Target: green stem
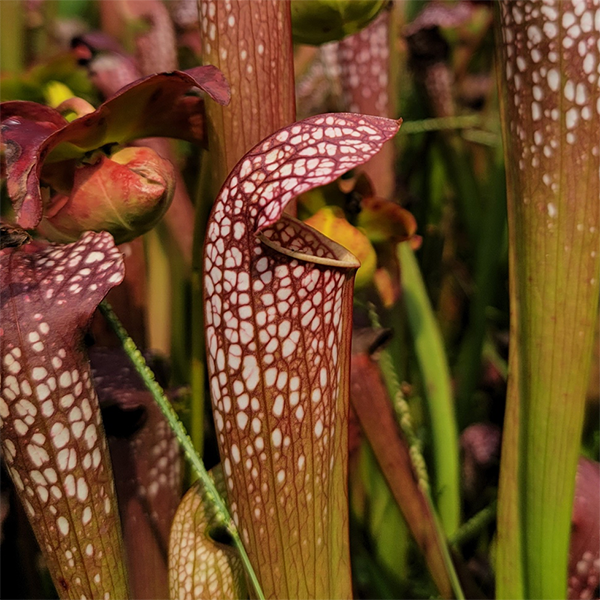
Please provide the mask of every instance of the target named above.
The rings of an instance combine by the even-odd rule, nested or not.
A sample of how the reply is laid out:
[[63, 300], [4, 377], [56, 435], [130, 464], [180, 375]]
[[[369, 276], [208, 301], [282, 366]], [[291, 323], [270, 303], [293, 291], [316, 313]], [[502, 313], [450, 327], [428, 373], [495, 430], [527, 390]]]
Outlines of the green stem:
[[[458, 116], [434, 118], [415, 121], [403, 122], [400, 132], [401, 135], [410, 134], [416, 134], [434, 131], [464, 129], [481, 126], [482, 120], [479, 115], [467, 115], [463, 116]], [[400, 136], [398, 136], [398, 142], [400, 142]]]
[[[407, 441], [413, 465], [417, 474], [419, 487], [429, 495], [430, 489], [430, 483], [425, 460], [421, 451], [421, 442], [414, 431], [410, 409], [402, 391], [392, 356], [386, 348], [379, 351], [377, 360], [389, 395], [392, 401], [397, 420]], [[369, 303], [369, 317], [373, 328], [380, 328], [381, 324], [374, 305]]]
[[497, 508], [497, 502], [495, 499], [490, 505], [480, 511], [460, 527], [453, 536], [449, 540], [450, 545], [455, 546], [460, 546], [474, 537], [486, 526], [496, 518]]
[[147, 272], [147, 284], [148, 290], [147, 313], [148, 347], [158, 350], [166, 356], [171, 356], [171, 342], [172, 286], [172, 277], [168, 252], [159, 232], [159, 228], [155, 228], [146, 234], [144, 242], [148, 265], [153, 265]]
[[458, 435], [453, 403], [449, 369], [445, 353], [442, 337], [429, 300], [416, 258], [409, 244], [401, 243], [398, 247], [398, 257], [401, 265], [403, 294], [410, 328], [421, 373], [431, 421], [435, 470], [435, 495], [443, 528], [447, 535], [451, 537], [458, 528], [460, 521], [459, 468], [458, 451]]
[[18, 0], [2, 0], [0, 8], [1, 17], [0, 22], [0, 68], [3, 74], [10, 74], [14, 75], [21, 74], [24, 66], [24, 3]]
[[460, 220], [467, 231], [468, 237], [472, 247], [477, 247], [479, 240], [483, 209], [482, 208], [480, 184], [474, 172], [472, 163], [469, 159], [464, 142], [457, 133], [445, 132], [438, 135], [440, 149], [448, 179], [455, 191], [456, 204]]
[[482, 350], [487, 326], [486, 310], [493, 300], [497, 288], [499, 260], [503, 245], [502, 241], [506, 231], [506, 192], [504, 170], [499, 156], [488, 185], [488, 203], [483, 216], [475, 261], [474, 286], [475, 292], [471, 300], [469, 310], [469, 323], [459, 351], [455, 372], [457, 380], [457, 410], [459, 423], [463, 428], [477, 419], [478, 415], [473, 404], [473, 395], [476, 389], [481, 370]]
[[234, 544], [239, 553], [249, 578], [259, 599], [264, 600], [264, 595], [234, 522], [230, 515], [225, 503], [219, 494], [202, 461], [195, 449], [191, 439], [165, 394], [163, 389], [156, 381], [153, 373], [147, 365], [141, 353], [123, 327], [108, 303], [103, 301], [99, 308], [121, 342], [125, 351], [168, 422], [191, 466], [197, 475], [206, 491], [207, 497], [213, 504], [215, 508], [215, 517], [226, 529], [231, 536]]
[[206, 162], [211, 160], [206, 151], [202, 156], [196, 204], [192, 258], [191, 285], [191, 323], [192, 327], [191, 346], [192, 355], [191, 364], [191, 436], [197, 452], [202, 456], [204, 441], [204, 425], [206, 370], [205, 363], [204, 311], [203, 290], [203, 250], [206, 227], [212, 204], [211, 186], [212, 174]]

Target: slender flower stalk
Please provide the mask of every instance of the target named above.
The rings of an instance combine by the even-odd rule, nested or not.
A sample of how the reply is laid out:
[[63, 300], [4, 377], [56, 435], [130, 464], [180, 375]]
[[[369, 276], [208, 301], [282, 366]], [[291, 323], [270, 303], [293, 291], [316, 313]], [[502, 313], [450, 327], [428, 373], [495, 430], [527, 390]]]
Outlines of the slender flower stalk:
[[205, 319], [210, 386], [217, 434], [232, 514], [267, 598], [351, 598], [351, 587], [348, 538], [347, 465], [348, 385], [353, 277], [359, 262], [346, 250], [300, 222], [282, 213], [292, 197], [328, 182], [374, 155], [398, 129], [397, 121], [361, 115], [322, 115], [301, 121], [274, 134], [246, 154], [231, 173], [218, 196], [208, 227], [204, 258]]
[[598, 241], [600, 197], [600, 85], [600, 4], [595, 0], [557, 2], [501, 2], [498, 21], [500, 41], [499, 67], [502, 84], [501, 98], [507, 174], [510, 273], [511, 335], [508, 394], [502, 453], [498, 516], [497, 597], [506, 598], [565, 598], [571, 514], [598, 300], [600, 260]]
[[223, 526], [231, 537], [233, 544], [236, 548], [258, 600], [264, 600], [264, 595], [251, 565], [235, 524], [232, 519], [225, 503], [208, 473], [201, 459], [195, 450], [191, 439], [161, 387], [157, 382], [152, 371], [147, 365], [140, 351], [124, 329], [113, 310], [107, 303], [103, 302], [100, 306], [100, 310], [121, 342], [124, 350], [166, 419], [195, 475], [202, 482], [202, 493], [206, 500], [212, 505], [211, 514], [215, 525]]

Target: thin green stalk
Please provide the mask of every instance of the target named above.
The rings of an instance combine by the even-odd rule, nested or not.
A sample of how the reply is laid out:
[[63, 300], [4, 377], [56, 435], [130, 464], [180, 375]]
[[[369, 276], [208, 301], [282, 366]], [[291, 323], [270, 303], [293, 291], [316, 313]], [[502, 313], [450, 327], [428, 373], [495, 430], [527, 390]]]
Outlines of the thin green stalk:
[[473, 404], [473, 397], [481, 370], [483, 344], [487, 326], [486, 309], [493, 299], [497, 286], [499, 261], [502, 248], [502, 240], [506, 230], [506, 190], [503, 163], [498, 156], [488, 186], [488, 203], [483, 216], [475, 261], [474, 286], [475, 291], [470, 303], [469, 314], [469, 323], [459, 351], [456, 368], [457, 388], [457, 418], [462, 429], [477, 417]]
[[454, 410], [449, 370], [441, 334], [431, 306], [415, 256], [409, 244], [403, 243], [398, 245], [398, 256], [402, 272], [402, 285], [409, 326], [413, 337], [416, 355], [421, 373], [431, 421], [435, 470], [435, 483], [434, 494], [444, 530], [449, 537], [457, 530], [460, 522], [459, 466], [458, 453], [458, 435]]
[[454, 535], [449, 540], [450, 545], [458, 547], [475, 537], [479, 532], [496, 518], [497, 508], [497, 502], [495, 499], [491, 504], [480, 511], [460, 527]]
[[3, 74], [21, 74], [24, 64], [24, 3], [18, 0], [3, 0], [0, 4], [0, 68]]
[[[414, 431], [410, 409], [402, 391], [392, 355], [387, 349], [381, 349], [378, 354], [378, 362], [389, 395], [392, 401], [397, 420], [408, 444], [413, 465], [417, 474], [420, 488], [429, 495], [430, 492], [430, 483], [426, 463], [421, 450], [421, 442]], [[373, 304], [369, 303], [369, 316], [372, 327], [377, 328], [382, 327]]]
[[191, 466], [204, 486], [207, 496], [215, 507], [215, 518], [221, 522], [231, 536], [234, 544], [239, 553], [249, 578], [259, 599], [264, 600], [264, 595], [234, 522], [230, 515], [225, 503], [219, 494], [202, 461], [195, 449], [191, 439], [165, 394], [163, 389], [156, 381], [153, 373], [147, 365], [141, 353], [123, 327], [108, 303], [104, 300], [99, 307], [102, 313], [120, 340], [126, 353], [167, 420]]
[[481, 126], [482, 122], [482, 118], [478, 115], [465, 115], [463, 116], [456, 116], [435, 118], [419, 120], [415, 121], [403, 122], [398, 139], [398, 143], [401, 143], [401, 136], [408, 134], [416, 134], [435, 131], [447, 130], [466, 129]]
[[172, 302], [171, 267], [167, 250], [158, 229], [154, 229], [146, 234], [144, 239], [147, 262], [151, 267], [147, 273], [148, 298], [147, 309], [147, 324], [149, 347], [158, 350], [166, 356], [171, 356], [171, 324]]
[[206, 226], [212, 205], [211, 184], [212, 178], [211, 171], [206, 163], [210, 158], [208, 153], [204, 152], [202, 156], [196, 203], [192, 257], [191, 284], [191, 350], [192, 354], [190, 372], [191, 396], [191, 436], [195, 447], [200, 456], [203, 456], [204, 434], [205, 390], [206, 375], [205, 356], [204, 315], [203, 286], [203, 250]]

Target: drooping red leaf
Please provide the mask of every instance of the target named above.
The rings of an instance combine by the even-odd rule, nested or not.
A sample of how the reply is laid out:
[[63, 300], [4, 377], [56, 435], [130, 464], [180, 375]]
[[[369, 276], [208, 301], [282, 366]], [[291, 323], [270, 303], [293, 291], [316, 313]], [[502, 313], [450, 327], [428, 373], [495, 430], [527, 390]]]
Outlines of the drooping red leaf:
[[8, 101], [0, 103], [2, 109], [1, 116], [3, 122], [8, 119], [13, 118], [17, 118], [42, 124], [47, 123], [51, 128], [57, 129], [62, 127], [68, 123], [64, 117], [53, 108], [30, 101]]
[[246, 154], [230, 174], [218, 197], [208, 226], [205, 250], [205, 315], [209, 376], [218, 440], [226, 478], [231, 511], [267, 597], [351, 597], [347, 529], [347, 394], [352, 302], [352, 281], [358, 262], [349, 252], [304, 224], [283, 214], [285, 206], [295, 195], [327, 183], [374, 155], [399, 129], [397, 121], [361, 115], [337, 114], [308, 118], [275, 133]]
[[110, 235], [88, 233], [71, 245], [38, 247], [30, 245], [14, 250], [4, 250], [0, 255], [0, 304], [3, 317], [0, 332], [2, 360], [2, 383], [0, 409], [3, 454], [17, 491], [29, 517], [59, 594], [67, 598], [98, 597], [126, 598], [127, 589], [119, 521], [110, 462], [96, 397], [86, 356], [82, 349], [84, 329], [97, 305], [110, 289], [123, 279], [123, 261]]
[[[42, 209], [39, 188], [39, 150], [51, 134], [67, 125], [67, 121], [53, 109], [29, 101], [16, 101], [1, 103], [2, 124], [0, 128], [5, 155], [8, 194], [12, 201], [15, 212], [23, 216], [19, 224], [26, 228], [32, 228], [40, 221]], [[34, 190], [34, 194], [28, 193], [28, 189]]]
[[[56, 163], [84, 156], [88, 152], [109, 145], [124, 144], [138, 138], [153, 137], [173, 137], [197, 142], [203, 140], [204, 132], [200, 105], [201, 99], [187, 94], [193, 88], [198, 87], [221, 105], [229, 101], [229, 88], [221, 72], [210, 65], [191, 69], [148, 76], [123, 88], [95, 111], [59, 128], [60, 115], [51, 119], [49, 110], [43, 111], [44, 121], [39, 121], [39, 110], [20, 102], [1, 103], [3, 139], [10, 151], [7, 155], [6, 168], [8, 179], [14, 182], [9, 194], [17, 211], [19, 224], [26, 228], [35, 228], [43, 214], [39, 183], [42, 167], [45, 162]], [[30, 118], [35, 121], [35, 126], [25, 122]], [[24, 116], [31, 109], [30, 117]], [[48, 121], [49, 125], [40, 125]]]
[[445, 558], [446, 550], [446, 542], [440, 535], [431, 506], [420, 486], [411, 458], [409, 445], [399, 430], [393, 411], [392, 404], [382, 379], [379, 367], [365, 352], [353, 354], [352, 359], [350, 396], [352, 404], [364, 433], [368, 440], [390, 489], [403, 514], [418, 547], [422, 551], [433, 579], [442, 597], [447, 598], [453, 597], [453, 589]]
[[188, 116], [187, 107], [191, 103], [198, 107], [199, 102], [187, 93], [197, 86], [220, 104], [227, 104], [229, 100], [229, 87], [221, 72], [213, 66], [208, 65], [183, 71], [175, 71], [147, 76], [124, 87], [92, 113], [74, 121], [64, 130], [49, 140], [46, 150], [50, 162], [79, 157], [85, 153], [108, 144], [123, 144], [138, 138], [153, 137], [172, 137], [189, 141], [199, 141], [198, 132], [187, 120], [184, 124], [178, 120], [182, 107], [184, 115]]
[[89, 352], [94, 382], [103, 412], [103, 416], [114, 472], [124, 538], [127, 555], [132, 596], [136, 598], [168, 598], [167, 553], [170, 527], [181, 496], [181, 458], [177, 440], [153, 398], [122, 349], [94, 348]]

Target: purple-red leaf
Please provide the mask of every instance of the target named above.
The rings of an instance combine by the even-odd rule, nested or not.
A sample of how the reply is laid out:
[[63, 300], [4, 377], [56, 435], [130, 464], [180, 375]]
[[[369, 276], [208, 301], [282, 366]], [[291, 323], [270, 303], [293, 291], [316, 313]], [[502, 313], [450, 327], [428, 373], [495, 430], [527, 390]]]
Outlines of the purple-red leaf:
[[431, 505], [420, 486], [411, 457], [411, 450], [406, 440], [399, 430], [393, 411], [392, 404], [384, 384], [379, 367], [365, 351], [352, 355], [350, 396], [352, 405], [392, 494], [403, 514], [417, 545], [423, 554], [432, 577], [442, 597], [453, 598], [452, 580], [445, 557], [447, 552], [445, 546], [446, 542], [440, 534]]
[[90, 357], [94, 382], [101, 405], [112, 461], [128, 562], [131, 591], [134, 598], [168, 598], [167, 558], [166, 554], [171, 524], [181, 496], [181, 458], [177, 440], [152, 396], [122, 349], [93, 348]]
[[347, 464], [348, 378], [352, 301], [352, 282], [358, 262], [348, 251], [306, 225], [282, 214], [286, 204], [296, 195], [330, 181], [374, 155], [398, 130], [398, 123], [389, 119], [348, 114], [315, 116], [278, 131], [250, 151], [233, 170], [219, 194], [208, 227], [205, 255], [205, 317], [210, 383], [219, 445], [227, 482], [230, 508], [266, 597], [351, 597], [347, 528]]
[[[338, 58], [340, 70], [340, 79], [345, 107], [352, 112], [385, 116], [392, 114], [389, 98], [390, 46], [389, 38], [390, 22], [390, 11], [383, 11], [375, 20], [362, 30], [340, 41], [338, 45]], [[394, 143], [389, 143], [372, 159], [361, 168], [372, 180], [378, 195], [391, 200], [394, 190]]]
[[578, 464], [571, 530], [569, 559], [568, 596], [569, 600], [590, 600], [597, 597], [596, 593], [600, 580], [600, 463], [581, 457]]
[[[1, 130], [6, 162], [7, 190], [15, 211], [20, 217], [19, 224], [26, 228], [34, 228], [42, 217], [42, 207], [39, 188], [39, 150], [51, 134], [67, 125], [67, 121], [55, 110], [32, 102], [20, 101], [1, 103], [2, 117]], [[27, 193], [31, 189], [35, 193]]]
[[97, 305], [110, 289], [123, 279], [123, 260], [109, 233], [87, 233], [76, 243], [64, 246], [27, 246], [14, 250], [3, 250], [0, 254], [2, 328], [0, 334], [2, 349], [2, 382], [0, 409], [3, 455], [19, 496], [25, 507], [56, 586], [61, 597], [126, 598], [127, 590], [118, 513], [109, 458], [97, 401], [86, 356], [82, 349], [83, 331]]
[[56, 163], [71, 159], [80, 158], [88, 152], [109, 145], [124, 144], [138, 138], [153, 137], [172, 137], [198, 142], [204, 139], [204, 130], [200, 98], [187, 95], [192, 88], [199, 87], [220, 104], [228, 104], [229, 88], [221, 72], [211, 65], [187, 70], [148, 76], [123, 88], [95, 111], [68, 124], [59, 114], [32, 103], [12, 102], [2, 104], [2, 135], [7, 148], [6, 172], [11, 185], [9, 193], [17, 211], [19, 224], [26, 228], [36, 227], [42, 217], [42, 204], [39, 183], [43, 162]]

